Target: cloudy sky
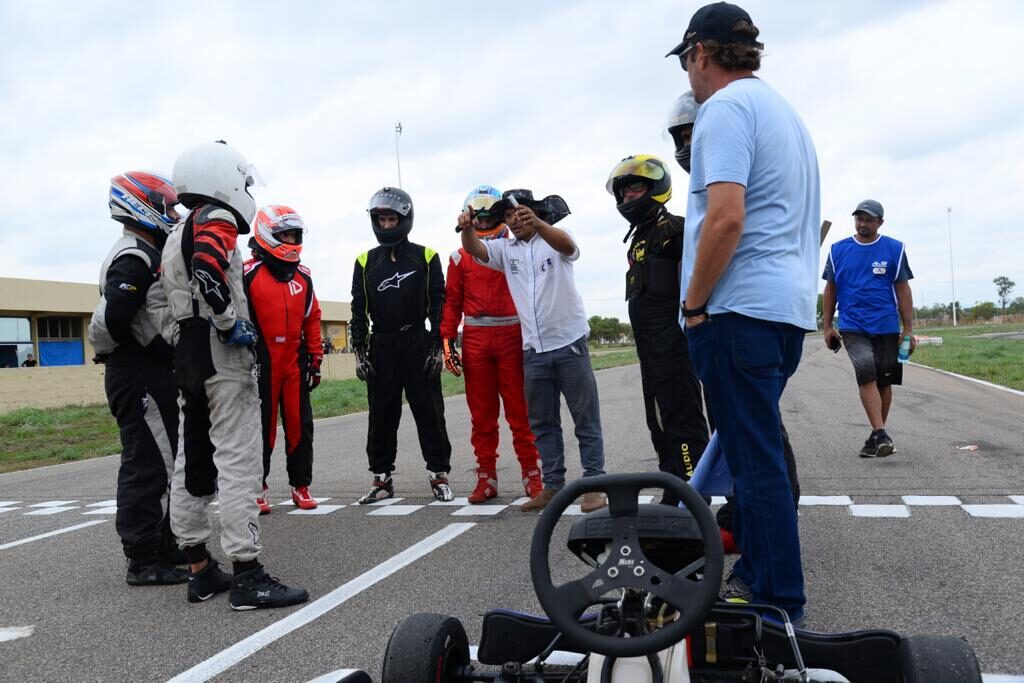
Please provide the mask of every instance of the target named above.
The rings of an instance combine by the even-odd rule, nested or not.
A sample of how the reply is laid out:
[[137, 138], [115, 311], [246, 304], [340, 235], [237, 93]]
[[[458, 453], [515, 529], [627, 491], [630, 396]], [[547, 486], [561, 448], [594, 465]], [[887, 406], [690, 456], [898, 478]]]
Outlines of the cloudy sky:
[[[668, 106], [689, 85], [676, 60], [661, 57], [676, 44], [698, 3], [667, 1], [318, 3], [314, 2], [176, 2], [172, 4], [6, 0], [0, 3], [4, 40], [0, 82], [0, 275], [95, 283], [99, 263], [118, 232], [106, 208], [109, 177], [126, 169], [150, 168], [169, 172], [179, 151], [198, 141], [225, 138], [257, 165], [267, 184], [255, 193], [258, 202], [293, 204], [310, 224], [303, 259], [313, 270], [321, 299], [349, 300], [354, 256], [374, 244], [365, 210], [368, 198], [382, 185], [397, 184], [394, 123], [401, 120], [401, 184], [415, 199], [414, 239], [445, 253], [459, 246], [453, 225], [464, 195], [479, 182], [563, 195], [574, 213], [561, 224], [574, 232], [582, 250], [576, 277], [589, 314], [625, 317], [623, 223], [603, 185], [613, 165], [628, 154], [652, 153], [671, 160], [672, 148], [661, 132]], [[761, 76], [793, 103], [813, 134], [822, 173], [822, 215], [835, 223], [829, 241], [851, 234], [853, 206], [870, 196], [886, 208], [885, 232], [907, 242], [918, 304], [950, 300], [950, 251], [946, 207], [951, 207], [956, 293], [964, 304], [995, 299], [994, 276], [1008, 275], [1024, 296], [1024, 80], [1018, 57], [1024, 38], [1024, 4], [1011, 0], [924, 2], [882, 0], [768, 2], [746, 2], [767, 50]], [[679, 170], [672, 210], [685, 214], [685, 175]]]

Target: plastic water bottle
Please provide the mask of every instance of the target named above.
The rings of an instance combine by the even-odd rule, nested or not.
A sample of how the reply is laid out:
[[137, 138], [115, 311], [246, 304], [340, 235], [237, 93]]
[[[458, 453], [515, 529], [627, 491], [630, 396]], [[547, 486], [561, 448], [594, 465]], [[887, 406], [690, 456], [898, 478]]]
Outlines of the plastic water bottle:
[[898, 352], [898, 362], [905, 363], [909, 361], [911, 341], [910, 336], [904, 336]]

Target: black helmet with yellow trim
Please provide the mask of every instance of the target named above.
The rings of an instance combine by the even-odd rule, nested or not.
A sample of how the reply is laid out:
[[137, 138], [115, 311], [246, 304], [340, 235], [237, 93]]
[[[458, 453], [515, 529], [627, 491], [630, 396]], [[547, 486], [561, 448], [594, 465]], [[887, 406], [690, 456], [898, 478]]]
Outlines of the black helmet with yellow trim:
[[[607, 191], [615, 197], [618, 211], [633, 227], [655, 216], [672, 196], [671, 177], [666, 164], [655, 156], [642, 154], [627, 157], [616, 165], [609, 176], [606, 185]], [[643, 195], [629, 200], [624, 200], [625, 189], [635, 184], [643, 184], [646, 190]]]

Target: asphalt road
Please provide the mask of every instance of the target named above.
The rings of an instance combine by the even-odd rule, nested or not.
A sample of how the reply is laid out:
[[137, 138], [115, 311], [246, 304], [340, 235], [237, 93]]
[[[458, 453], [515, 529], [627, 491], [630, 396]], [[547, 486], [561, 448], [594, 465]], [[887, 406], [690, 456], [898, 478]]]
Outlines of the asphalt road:
[[[223, 596], [196, 606], [185, 602], [185, 587], [131, 588], [124, 585], [124, 566], [111, 515], [117, 460], [112, 457], [0, 476], [0, 681], [169, 680], [272, 681], [305, 681], [335, 669], [362, 668], [378, 678], [387, 637], [401, 618], [415, 611], [447, 612], [464, 620], [472, 644], [478, 643], [482, 613], [494, 606], [539, 610], [529, 580], [527, 551], [536, 517], [510, 505], [522, 492], [504, 433], [499, 505], [488, 515], [465, 515], [466, 507], [432, 505], [410, 415], [403, 418], [396, 483], [405, 515], [350, 505], [369, 485], [364, 453], [365, 413], [317, 422], [314, 496], [326, 499], [319, 515], [287, 514], [295, 508], [282, 504], [263, 520], [264, 562], [272, 573], [309, 589], [312, 599], [305, 608], [234, 613]], [[889, 429], [900, 452], [884, 460], [861, 460], [856, 454], [868, 432], [846, 354], [832, 355], [816, 337], [808, 341], [802, 366], [783, 398], [784, 417], [796, 449], [805, 500], [801, 510], [801, 533], [808, 594], [808, 626], [825, 632], [880, 626], [902, 632], [966, 636], [987, 673], [1024, 674], [1024, 642], [1018, 597], [1024, 594], [1024, 397], [916, 367], [907, 368], [905, 387], [897, 389]], [[657, 468], [644, 423], [638, 367], [632, 366], [598, 372], [609, 472]], [[473, 482], [468, 412], [462, 397], [447, 400], [456, 494], [466, 496]], [[288, 493], [282, 456], [275, 458], [271, 500], [283, 501]], [[556, 576], [575, 574], [576, 560], [567, 552], [557, 552]], [[578, 455], [568, 436], [570, 473], [579, 474]], [[947, 496], [905, 500], [903, 496]]]

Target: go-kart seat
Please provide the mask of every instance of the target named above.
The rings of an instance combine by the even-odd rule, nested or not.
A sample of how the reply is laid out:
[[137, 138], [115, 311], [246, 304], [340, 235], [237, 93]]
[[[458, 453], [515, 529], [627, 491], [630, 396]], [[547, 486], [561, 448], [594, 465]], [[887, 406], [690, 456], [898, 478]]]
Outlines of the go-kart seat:
[[[488, 611], [484, 616], [481, 637], [477, 657], [480, 663], [490, 665], [499, 665], [509, 662], [526, 663], [539, 655], [546, 649], [559, 633], [558, 629], [545, 617], [499, 608]], [[563, 636], [555, 646], [555, 650], [585, 654], [589, 654], [589, 650], [576, 643], [570, 638]], [[597, 619], [597, 614], [585, 614], [580, 620], [581, 625], [592, 629]]]

